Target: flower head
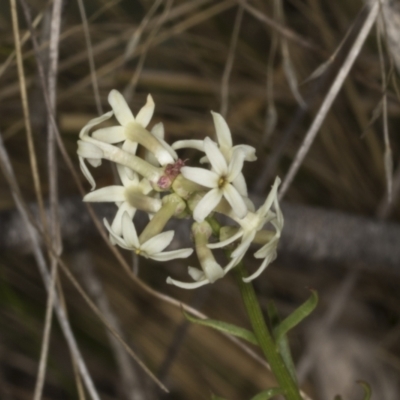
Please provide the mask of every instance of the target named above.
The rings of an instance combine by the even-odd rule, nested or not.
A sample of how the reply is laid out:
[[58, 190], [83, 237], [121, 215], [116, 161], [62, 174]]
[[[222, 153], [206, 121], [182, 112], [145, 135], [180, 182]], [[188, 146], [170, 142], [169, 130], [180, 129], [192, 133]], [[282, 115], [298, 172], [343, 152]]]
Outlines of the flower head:
[[[137, 209], [145, 211], [152, 214], [158, 211], [161, 207], [162, 201], [158, 198], [150, 195], [153, 189], [148, 180], [144, 178], [141, 181], [135, 172], [132, 178], [126, 173], [126, 167], [117, 164], [117, 168], [122, 184], [123, 185], [113, 185], [96, 190], [86, 195], [82, 200], [86, 202], [115, 202], [118, 206], [118, 210], [111, 225], [113, 232], [117, 235], [122, 235], [122, 217], [126, 211], [131, 218], [133, 218]], [[112, 234], [109, 239], [115, 244]]]
[[125, 249], [134, 251], [135, 253], [144, 257], [158, 261], [166, 261], [179, 258], [186, 258], [192, 254], [193, 250], [189, 248], [170, 251], [163, 251], [171, 242], [174, 235], [174, 231], [167, 231], [159, 234], [149, 239], [143, 243], [140, 243], [135, 227], [128, 213], [126, 211], [122, 217], [122, 236], [115, 233], [105, 219], [104, 223], [107, 229], [113, 237], [116, 243], [121, 247]]
[[123, 142], [122, 149], [132, 154], [136, 154], [137, 145], [141, 144], [149, 151], [153, 153], [160, 165], [172, 164], [177, 157], [175, 152], [163, 139], [148, 131], [146, 128], [150, 121], [154, 112], [155, 105], [151, 95], [148, 95], [146, 103], [139, 112], [135, 118], [121, 93], [116, 90], [112, 90], [108, 97], [109, 103], [120, 126], [102, 128], [92, 133], [92, 137], [100, 141], [112, 144]]
[[208, 170], [194, 167], [183, 167], [181, 170], [182, 175], [187, 179], [211, 189], [199, 202], [195, 208], [193, 214], [193, 218], [198, 222], [202, 222], [216, 207], [223, 197], [227, 200], [236, 214], [240, 218], [244, 218], [248, 211], [247, 207], [242, 197], [239, 192], [232, 183], [237, 177], [242, 170], [245, 154], [242, 150], [237, 148], [228, 164], [218, 147], [209, 137], [204, 138], [204, 149], [211, 164], [212, 169]]
[[[211, 249], [224, 247], [241, 238], [241, 242], [231, 254], [232, 261], [227, 268], [229, 270], [238, 264], [243, 258], [255, 238], [256, 234], [269, 222], [273, 225], [276, 231], [275, 235], [258, 251], [253, 255], [257, 258], [264, 258], [264, 261], [258, 270], [252, 275], [245, 280], [250, 281], [259, 275], [276, 257], [276, 249], [283, 226], [283, 217], [279, 207], [277, 192], [281, 179], [277, 177], [266, 200], [260, 208], [255, 212], [249, 211], [246, 216], [242, 219], [237, 218], [234, 213], [230, 213], [230, 217], [238, 223], [240, 227], [236, 232], [221, 242], [210, 244], [207, 246]], [[274, 204], [275, 212], [270, 209]]]

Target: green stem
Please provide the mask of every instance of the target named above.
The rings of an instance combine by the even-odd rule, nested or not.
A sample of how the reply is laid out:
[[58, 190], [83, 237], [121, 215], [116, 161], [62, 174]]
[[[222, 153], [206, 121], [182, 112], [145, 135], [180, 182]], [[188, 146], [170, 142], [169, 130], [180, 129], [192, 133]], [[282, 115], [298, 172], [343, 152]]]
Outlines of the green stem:
[[264, 354], [280, 386], [283, 390], [287, 400], [302, 400], [299, 389], [293, 380], [288, 369], [287, 369], [281, 356], [276, 347], [275, 342], [266, 324], [252, 284], [243, 282], [243, 278], [247, 277], [248, 275], [241, 262], [233, 270], [237, 282], [240, 289], [243, 301], [249, 318], [255, 335]]

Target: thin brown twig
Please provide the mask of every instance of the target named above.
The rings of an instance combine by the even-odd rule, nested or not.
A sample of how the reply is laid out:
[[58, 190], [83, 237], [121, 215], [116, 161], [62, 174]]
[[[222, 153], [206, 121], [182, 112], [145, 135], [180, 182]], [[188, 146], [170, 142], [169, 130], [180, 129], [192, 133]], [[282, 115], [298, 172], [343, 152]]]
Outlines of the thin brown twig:
[[96, 69], [94, 59], [93, 51], [90, 34], [89, 28], [84, 5], [83, 0], [77, 0], [82, 21], [83, 30], [85, 38], [91, 77], [94, 95], [98, 114], [100, 115], [103, 114], [103, 111], [99, 91], [98, 81], [96, 73]]
[[302, 144], [299, 149], [282, 184], [279, 194], [279, 199], [283, 198], [298, 171], [316, 136], [322, 124], [346, 78], [366, 39], [377, 17], [379, 10], [378, 2], [375, 2], [371, 7], [362, 27], [355, 41], [328, 92], [312, 124], [307, 132]]
[[236, 48], [241, 26], [243, 15], [244, 10], [242, 5], [239, 5], [237, 11], [233, 29], [231, 39], [228, 55], [226, 61], [221, 83], [221, 107], [220, 112], [223, 117], [226, 117], [227, 112], [228, 108], [229, 96], [229, 81], [231, 74], [233, 66], [235, 56]]
[[[49, 181], [50, 225], [50, 235], [53, 239], [54, 246], [59, 255], [61, 252], [61, 244], [60, 229], [58, 213], [58, 203], [57, 164], [54, 131], [48, 117], [48, 159]], [[43, 336], [41, 352], [37, 377], [34, 394], [34, 400], [41, 400], [43, 388], [46, 374], [46, 369], [50, 337], [54, 302], [56, 286], [56, 282], [58, 271], [56, 259], [50, 255], [51, 265], [51, 279], [46, 308], [45, 326]], [[56, 91], [58, 56], [58, 48], [61, 20], [62, 0], [54, 0], [51, 21], [50, 32], [49, 63], [48, 80], [49, 96], [51, 104], [51, 112], [55, 115], [56, 101]]]
[[[160, 18], [159, 17], [151, 30], [147, 39], [144, 45], [143, 50], [140, 55], [139, 60], [134, 73], [130, 81], [126, 87], [124, 91], [124, 95], [128, 102], [131, 100], [133, 96], [142, 71], [144, 66], [145, 61], [150, 47], [155, 37], [161, 28], [164, 22], [166, 21], [174, 0], [167, 0], [167, 5], [166, 3], [165, 9]], [[130, 53], [133, 54], [134, 50]], [[156, 1], [155, 5], [158, 4]], [[128, 54], [126, 54], [127, 59]]]
[[35, 149], [30, 119], [29, 104], [28, 102], [22, 54], [19, 30], [18, 15], [17, 13], [16, 0], [10, 0], [11, 12], [14, 37], [18, 72], [19, 81], [21, 98], [26, 132], [29, 152], [29, 157], [32, 173], [34, 184], [35, 193], [39, 207], [42, 223], [45, 228], [46, 225], [46, 219], [44, 211], [43, 199], [41, 193], [41, 187]]

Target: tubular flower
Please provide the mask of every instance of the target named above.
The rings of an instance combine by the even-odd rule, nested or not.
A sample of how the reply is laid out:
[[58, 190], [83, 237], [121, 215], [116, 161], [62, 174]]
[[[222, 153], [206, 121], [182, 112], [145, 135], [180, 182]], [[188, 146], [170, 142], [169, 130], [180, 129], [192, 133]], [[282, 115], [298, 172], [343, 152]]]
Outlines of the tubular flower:
[[[216, 132], [219, 149], [228, 164], [231, 160], [236, 149], [240, 149], [244, 154], [244, 161], [253, 161], [257, 160], [254, 147], [247, 145], [241, 145], [233, 146], [231, 132], [225, 120], [221, 114], [211, 111]], [[204, 140], [181, 140], [176, 142], [172, 145], [172, 149], [193, 148], [205, 153]], [[232, 184], [239, 192], [243, 196], [247, 196], [247, 186], [243, 174], [240, 172], [237, 177], [233, 180]], [[207, 155], [200, 160], [201, 163], [211, 163]]]
[[135, 118], [121, 93], [116, 90], [112, 90], [108, 96], [108, 100], [111, 107], [117, 120], [121, 126], [116, 126], [98, 129], [97, 131], [93, 132], [92, 137], [97, 140], [107, 143], [113, 144], [123, 142], [122, 149], [132, 154], [136, 154], [137, 145], [140, 144], [150, 151], [162, 166], [174, 163], [177, 157], [175, 151], [162, 139], [160, 139], [146, 129], [152, 117], [155, 106], [151, 95], [148, 95], [146, 103], [139, 112]]
[[169, 277], [167, 279], [167, 283], [186, 289], [194, 289], [210, 283], [214, 283], [217, 279], [221, 278], [225, 275], [225, 271], [223, 269], [216, 261], [211, 251], [207, 246], [208, 240], [212, 232], [210, 225], [205, 221], [199, 223], [195, 222], [192, 227], [192, 232], [194, 237], [196, 254], [197, 254], [202, 270], [192, 267], [188, 267], [188, 272], [195, 282], [191, 283], [177, 281]]
[[[145, 211], [151, 214], [156, 213], [161, 207], [162, 203], [160, 199], [152, 197], [149, 194], [154, 190], [147, 179], [139, 180], [138, 175], [134, 173], [132, 179], [127, 175], [125, 166], [117, 165], [117, 169], [122, 183], [122, 185], [114, 185], [96, 190], [84, 196], [83, 201], [88, 202], [114, 202], [118, 205], [118, 210], [114, 219], [111, 225], [113, 232], [117, 235], [122, 235], [122, 216], [126, 211], [131, 218], [133, 218], [137, 209]], [[112, 234], [109, 239], [115, 244]]]
[[211, 164], [212, 169], [211, 171], [200, 168], [192, 167], [183, 167], [181, 170], [182, 175], [187, 179], [211, 189], [199, 202], [195, 208], [193, 214], [193, 218], [198, 222], [202, 222], [216, 207], [223, 197], [227, 200], [236, 214], [240, 218], [244, 218], [248, 211], [245, 202], [237, 189], [232, 184], [242, 170], [245, 154], [241, 149], [237, 149], [234, 153], [231, 160], [228, 164], [218, 147], [209, 137], [204, 139], [204, 149]]
[[128, 213], [126, 211], [122, 217], [122, 236], [115, 233], [105, 219], [104, 223], [107, 229], [113, 237], [116, 243], [121, 247], [125, 249], [134, 251], [135, 253], [144, 257], [158, 261], [166, 261], [179, 258], [186, 258], [192, 254], [193, 250], [189, 248], [164, 252], [163, 250], [171, 243], [174, 235], [174, 231], [167, 231], [159, 234], [149, 239], [143, 243], [140, 243], [135, 227]]

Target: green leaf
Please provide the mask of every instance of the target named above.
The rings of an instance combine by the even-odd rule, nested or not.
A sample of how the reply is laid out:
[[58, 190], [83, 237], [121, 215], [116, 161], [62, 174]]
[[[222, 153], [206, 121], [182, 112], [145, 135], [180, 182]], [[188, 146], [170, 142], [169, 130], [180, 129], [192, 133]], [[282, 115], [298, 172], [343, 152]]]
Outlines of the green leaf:
[[[297, 383], [297, 379], [295, 366], [291, 354], [289, 342], [286, 335], [283, 335], [277, 344], [279, 352], [280, 353], [285, 364], [293, 380]], [[273, 331], [278, 327], [281, 321], [277, 310], [274, 302], [270, 301], [268, 304], [267, 309]]]
[[211, 396], [211, 400], [227, 400], [227, 399], [217, 396], [213, 394]]
[[356, 383], [358, 383], [363, 387], [365, 395], [363, 399], [364, 400], [370, 400], [371, 398], [372, 392], [371, 388], [369, 384], [363, 381], [359, 381]]
[[232, 324], [216, 320], [210, 319], [200, 319], [192, 316], [187, 313], [183, 310], [182, 311], [186, 319], [191, 322], [197, 324], [213, 328], [222, 332], [227, 333], [245, 340], [255, 345], [259, 345], [254, 333], [244, 328], [242, 328]]
[[272, 388], [258, 394], [250, 400], [268, 400], [273, 398], [274, 397], [283, 393], [283, 390], [280, 388]]
[[334, 399], [335, 400], [343, 400], [341, 396], [340, 395], [336, 395]]
[[316, 307], [318, 303], [318, 295], [315, 290], [311, 290], [311, 297], [299, 307], [295, 311], [282, 321], [276, 329], [275, 328], [274, 335], [278, 344], [281, 339], [286, 333], [297, 325], [311, 313]]

